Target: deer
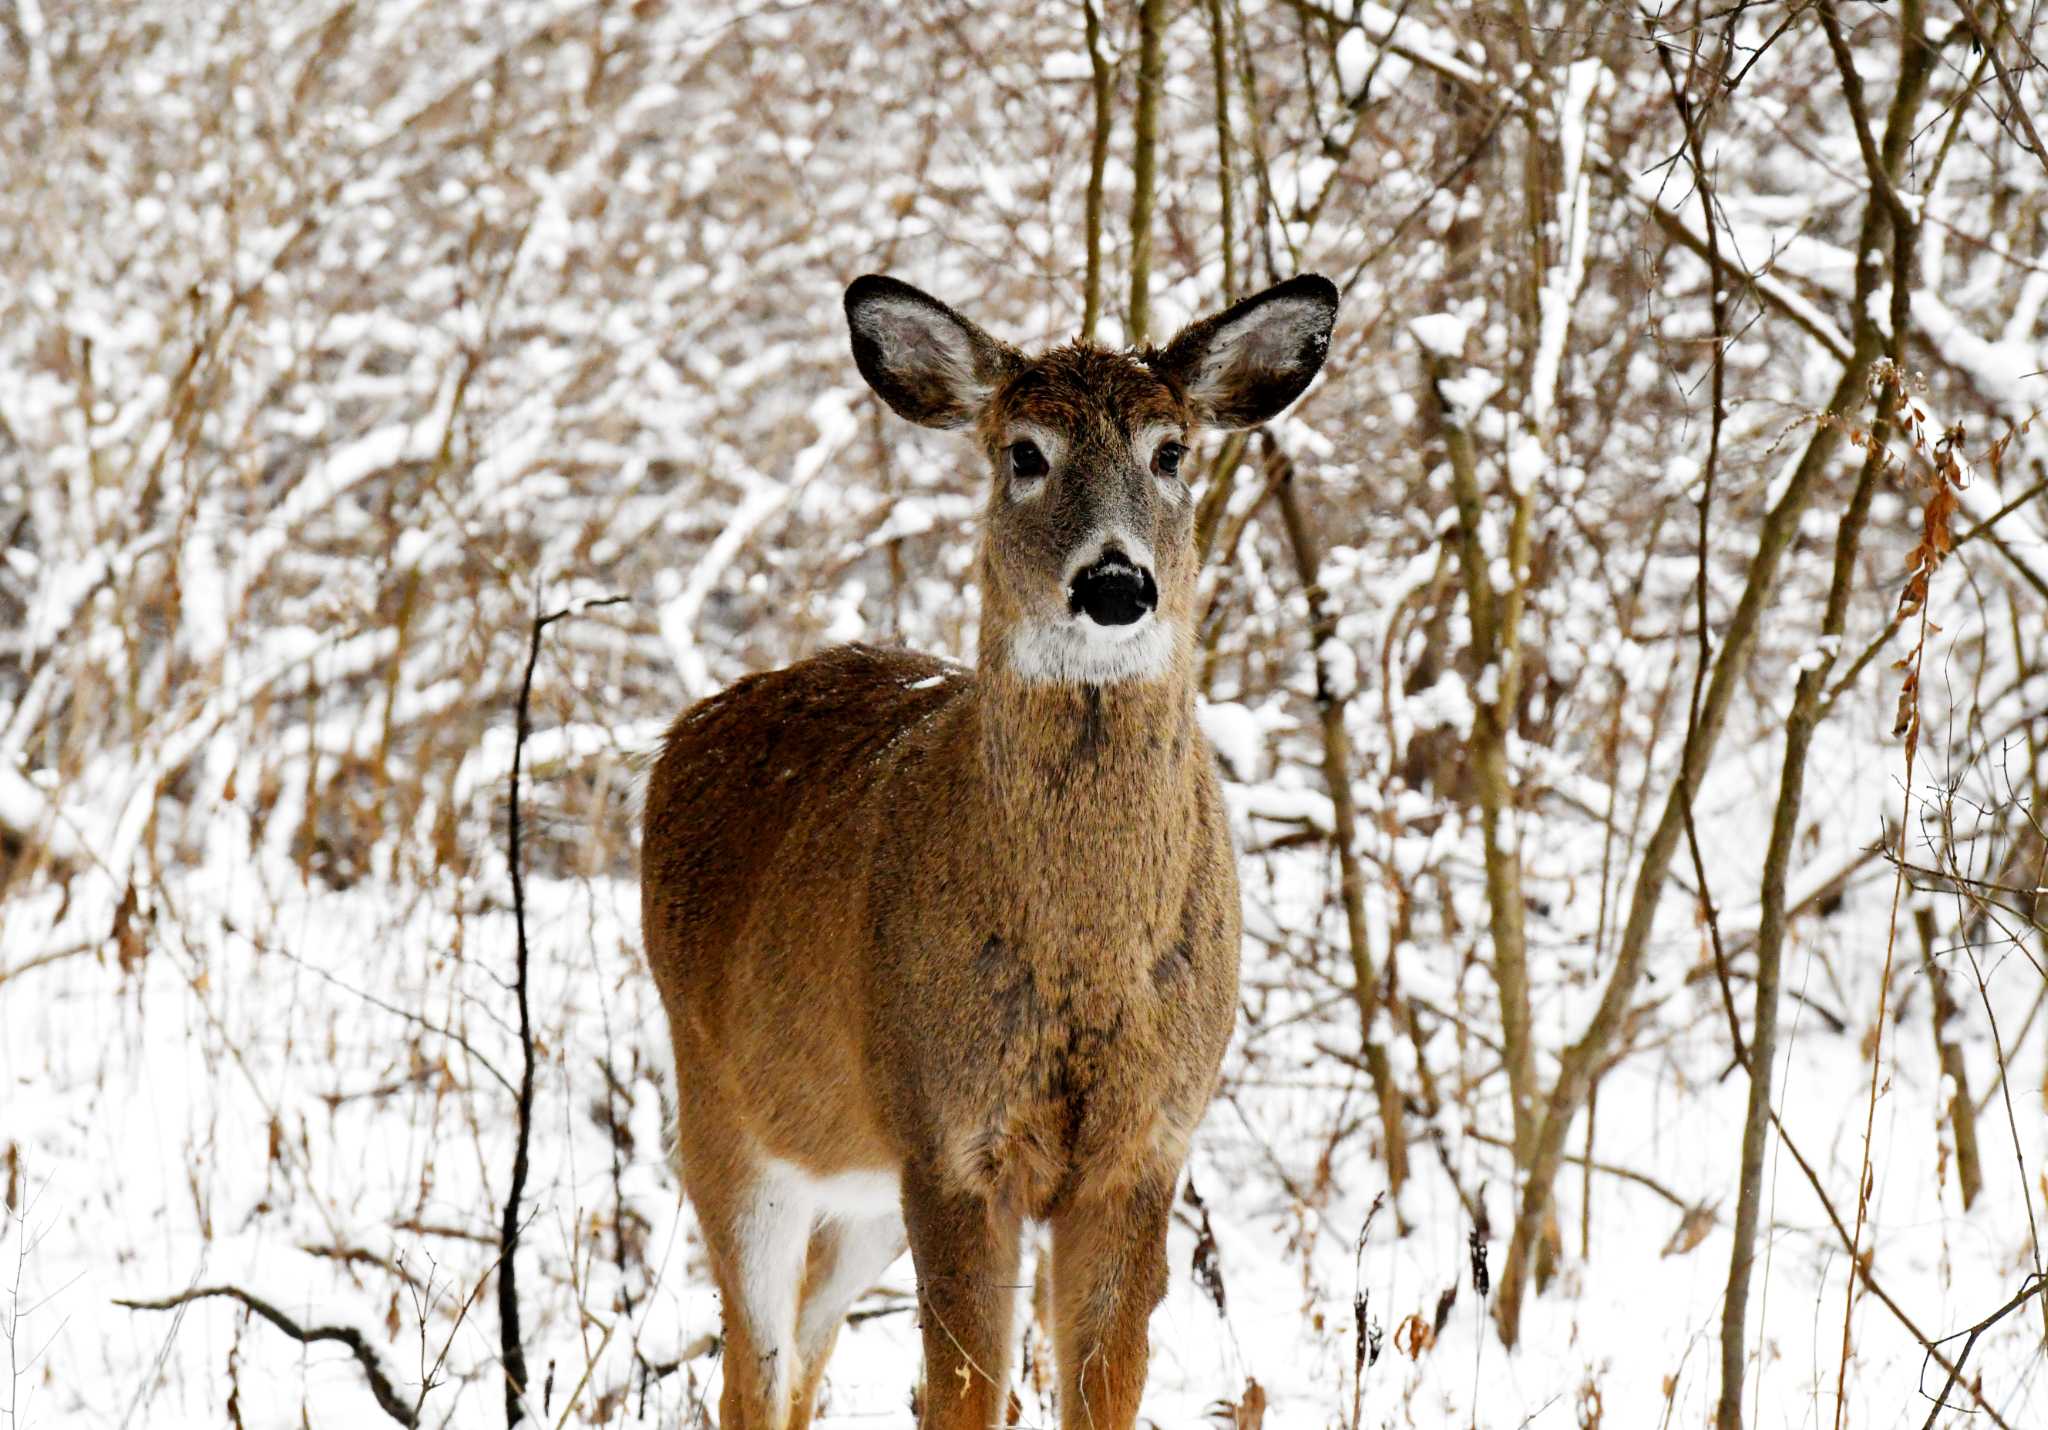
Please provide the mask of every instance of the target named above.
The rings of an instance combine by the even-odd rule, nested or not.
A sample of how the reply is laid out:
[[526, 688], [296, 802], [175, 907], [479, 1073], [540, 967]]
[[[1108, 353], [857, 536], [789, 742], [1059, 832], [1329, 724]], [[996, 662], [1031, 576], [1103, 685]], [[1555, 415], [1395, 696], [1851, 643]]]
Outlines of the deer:
[[925, 1359], [920, 1423], [927, 1430], [990, 1430], [1008, 1411], [1011, 1339], [1024, 1225], [1050, 1228], [1050, 1326], [1065, 1430], [1131, 1430], [1147, 1376], [1150, 1314], [1166, 1291], [1169, 1217], [1192, 1134], [1212, 1095], [1236, 1017], [1240, 919], [1235, 857], [1212, 752], [1196, 719], [1197, 538], [1186, 455], [1197, 431], [1253, 428], [1288, 408], [1322, 368], [1339, 300], [1333, 283], [1305, 273], [1191, 324], [1161, 347], [1122, 351], [1078, 340], [1027, 357], [912, 285], [878, 274], [856, 279], [843, 298], [855, 366], [882, 403], [915, 425], [969, 431], [990, 468], [974, 566], [981, 615], [975, 665], [856, 643], [742, 679], [684, 711], [668, 729], [648, 776], [641, 833], [644, 953], [668, 1020], [676, 1067], [675, 1160], [719, 1294], [724, 1335], [723, 1430], [805, 1430], [847, 1310], [909, 1248]]

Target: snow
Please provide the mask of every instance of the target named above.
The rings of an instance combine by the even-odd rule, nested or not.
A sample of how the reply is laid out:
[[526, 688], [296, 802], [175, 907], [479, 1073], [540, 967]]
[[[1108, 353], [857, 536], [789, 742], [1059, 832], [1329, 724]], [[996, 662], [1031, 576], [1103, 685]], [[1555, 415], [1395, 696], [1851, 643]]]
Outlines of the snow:
[[1356, 27], [1345, 31], [1339, 40], [1335, 56], [1341, 91], [1346, 97], [1355, 97], [1362, 93], [1369, 71], [1371, 59], [1370, 45], [1364, 32]]
[[1569, 65], [1558, 114], [1559, 196], [1556, 226], [1562, 237], [1560, 262], [1547, 273], [1538, 294], [1540, 325], [1530, 383], [1530, 422], [1540, 434], [1550, 426], [1568, 327], [1584, 279], [1589, 217], [1585, 171], [1587, 106], [1605, 66], [1597, 59], [1586, 59]]
[[1247, 781], [1257, 779], [1261, 769], [1261, 751], [1264, 739], [1257, 716], [1244, 705], [1233, 702], [1203, 702], [1196, 709], [1204, 733], [1235, 779]]
[[1468, 339], [1468, 325], [1457, 316], [1447, 311], [1415, 317], [1409, 321], [1409, 331], [1427, 352], [1444, 359], [1461, 359]]
[[[963, 658], [979, 643], [986, 433], [923, 432], [890, 416], [852, 370], [839, 298], [852, 274], [886, 268], [1026, 348], [1077, 332], [1090, 108], [1075, 8], [751, 5], [585, 8], [557, 0], [364, 8], [329, 46], [322, 11], [249, 27], [141, 0], [131, 6], [16, 6], [18, 103], [3, 112], [0, 252], [0, 1078], [0, 1328], [20, 1370], [3, 1401], [19, 1426], [382, 1424], [346, 1352], [305, 1346], [217, 1301], [162, 1315], [113, 1304], [215, 1281], [248, 1284], [300, 1316], [359, 1328], [430, 1425], [502, 1425], [493, 1265], [511, 1143], [510, 891], [504, 837], [513, 708], [534, 612], [566, 608], [535, 668], [523, 814], [540, 1067], [521, 1289], [542, 1425], [708, 1425], [722, 1385], [717, 1296], [662, 1146], [675, 1092], [663, 1011], [641, 964], [633, 826], [650, 747], [691, 698], [852, 637]], [[1666, 1188], [1570, 1164], [1557, 1184], [1558, 1270], [1506, 1349], [1469, 1274], [1470, 1205], [1485, 1206], [1497, 1282], [1516, 1188], [1470, 736], [1502, 673], [1476, 661], [1427, 357], [1474, 441], [1482, 551], [1501, 585], [1509, 514], [1528, 499], [1530, 552], [1501, 844], [1521, 865], [1538, 1071], [1547, 1080], [1602, 996], [1646, 833], [1673, 778], [1694, 660], [1694, 527], [1710, 355], [1701, 219], [1666, 81], [1648, 44], [1523, 44], [1444, 5], [1346, 4], [1328, 32], [1281, 6], [1243, 8], [1275, 209], [1265, 224], [1248, 111], [1235, 104], [1239, 288], [1305, 270], [1342, 279], [1346, 298], [1327, 370], [1248, 447], [1198, 587], [1202, 728], [1219, 757], [1246, 924], [1236, 1038], [1190, 1159], [1228, 1295], [1220, 1312], [1192, 1275], [1197, 1214], [1177, 1204], [1143, 1423], [1206, 1426], [1257, 1377], [1272, 1429], [1368, 1427], [1710, 1424], [1744, 1099], [1688, 849], [1663, 889], [1626, 1035], [1566, 1146]], [[1853, 1211], [1873, 1074], [1871, 1271], [1932, 1336], [1972, 1325], [2034, 1268], [2044, 1079], [2038, 930], [1985, 934], [1957, 887], [1903, 890], [1904, 910], [1934, 915], [1987, 1164], [1983, 1198], [1964, 1211], [1916, 924], [1902, 916], [1882, 989], [1895, 873], [1873, 846], [1905, 818], [1911, 857], [2023, 891], [2048, 696], [2048, 529], [2037, 501], [1952, 557], [1933, 586], [1913, 802], [1893, 728], [1901, 639], [1869, 661], [1817, 737], [1790, 867], [1778, 1110], [1836, 1207]], [[1789, 43], [1769, 50], [1708, 131], [1736, 331], [1706, 579], [1710, 650], [1723, 649], [1762, 509], [1782, 496], [1847, 352], [1861, 187], [1828, 65]], [[2020, 223], [2042, 194], [1987, 113], [1966, 108], [1926, 214], [1912, 381], [1932, 433], [1965, 424], [1961, 532], [2039, 481], [2048, 424], [1985, 447], [2040, 407], [2048, 281]], [[1735, 1005], [1750, 1017], [1762, 875], [1793, 677], [1832, 658], [1831, 681], [1884, 632], [1922, 515], [1918, 485], [1880, 492], [1840, 639], [1818, 637], [1850, 449], [1817, 482], [1693, 809]], [[1769, 1147], [1747, 1425], [1832, 1424], [1848, 1256], [1785, 1144]], [[1151, 332], [1215, 311], [1223, 271], [1206, 20], [1194, 6], [1168, 30]], [[1366, 1001], [1409, 1107], [1413, 1178], [1358, 1239], [1388, 1176], [1376, 1106], [1357, 1066], [1360, 1005], [1312, 672], [1344, 700], [1365, 949], [1390, 998]], [[822, 1426], [904, 1425], [921, 1357], [907, 1260], [865, 1301], [828, 1374]], [[1871, 1298], [1856, 1306], [1843, 1418], [1863, 1430], [1921, 1426], [1931, 1390], [1917, 1339]], [[2043, 1423], [2039, 1318], [2022, 1315], [1978, 1340], [1967, 1377], [2013, 1426]], [[1110, 19], [1122, 75], [1105, 195], [1104, 341], [1124, 330], [1131, 190], [1129, 28]], [[1336, 635], [1314, 647], [1272, 455], [1292, 460]], [[1360, 1387], [1351, 1379], [1354, 1294], [1388, 1339]], [[1532, 128], [1555, 153], [1533, 215], [1520, 150]], [[1058, 1423], [1045, 1383], [1020, 1377], [1021, 1424]], [[1893, 36], [1852, 35], [1865, 74], [1891, 73]], [[1921, 120], [1951, 111], [1966, 78], [1938, 69]], [[1467, 156], [1463, 116], [1499, 116], [1503, 140]], [[1460, 1288], [1433, 1345], [1400, 1329]]]
[[72, 861], [84, 857], [82, 849], [45, 794], [16, 770], [0, 763], [0, 828], [33, 834], [41, 841], [51, 856], [59, 860]]
[[1331, 699], [1348, 700], [1357, 691], [1359, 674], [1356, 656], [1351, 645], [1332, 636], [1316, 648], [1315, 659], [1325, 681]]

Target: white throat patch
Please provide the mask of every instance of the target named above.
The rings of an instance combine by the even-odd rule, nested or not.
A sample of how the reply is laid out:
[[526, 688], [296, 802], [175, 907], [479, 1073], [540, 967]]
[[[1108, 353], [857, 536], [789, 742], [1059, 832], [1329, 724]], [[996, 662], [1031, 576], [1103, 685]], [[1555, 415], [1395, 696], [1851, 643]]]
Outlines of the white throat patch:
[[1151, 614], [1127, 627], [1104, 627], [1081, 616], [1026, 623], [1008, 634], [1006, 656], [1012, 672], [1033, 683], [1106, 685], [1164, 678], [1171, 670], [1183, 634], [1180, 625]]

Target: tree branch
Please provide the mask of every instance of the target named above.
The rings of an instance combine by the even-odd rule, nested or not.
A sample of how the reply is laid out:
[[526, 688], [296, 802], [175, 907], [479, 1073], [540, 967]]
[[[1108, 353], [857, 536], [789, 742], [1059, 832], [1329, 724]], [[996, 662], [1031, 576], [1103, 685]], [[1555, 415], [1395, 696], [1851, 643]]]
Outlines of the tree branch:
[[413, 1427], [419, 1424], [414, 1409], [400, 1398], [373, 1348], [358, 1329], [335, 1325], [305, 1327], [267, 1301], [238, 1287], [224, 1285], [193, 1289], [168, 1298], [154, 1300], [114, 1299], [113, 1304], [135, 1310], [172, 1310], [201, 1299], [222, 1298], [233, 1299], [303, 1345], [329, 1340], [345, 1346], [363, 1368], [372, 1395], [381, 1409], [401, 1426]]

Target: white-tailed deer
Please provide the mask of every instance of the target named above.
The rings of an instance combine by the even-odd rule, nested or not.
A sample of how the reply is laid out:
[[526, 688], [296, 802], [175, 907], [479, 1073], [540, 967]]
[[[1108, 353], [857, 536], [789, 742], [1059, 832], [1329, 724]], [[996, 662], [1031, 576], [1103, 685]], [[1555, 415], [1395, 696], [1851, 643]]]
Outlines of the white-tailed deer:
[[993, 469], [977, 559], [982, 628], [974, 670], [908, 651], [848, 646], [737, 683], [678, 718], [651, 773], [644, 815], [643, 914], [648, 959], [670, 1021], [678, 1074], [677, 1157], [722, 1297], [726, 1343], [721, 1430], [799, 1430], [810, 1423], [818, 1384], [847, 1308], [908, 1245], [914, 1257], [925, 1355], [924, 1426], [988, 1430], [1005, 1416], [1022, 1221], [1050, 1222], [1054, 1329], [1064, 1426], [1130, 1430], [1146, 1376], [1149, 1314], [1166, 1289], [1165, 1241], [1175, 1185], [1234, 1023], [1240, 919], [1233, 855], [1209, 748], [1194, 718], [1194, 506], [1180, 466], [1192, 430], [1261, 424], [1296, 399], [1323, 363], [1338, 298], [1316, 275], [1286, 281], [1140, 354], [1071, 343], [1030, 359], [905, 283], [869, 275], [845, 294], [854, 357], [864, 378], [896, 413], [925, 426], [971, 428]]

